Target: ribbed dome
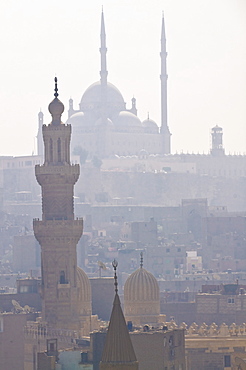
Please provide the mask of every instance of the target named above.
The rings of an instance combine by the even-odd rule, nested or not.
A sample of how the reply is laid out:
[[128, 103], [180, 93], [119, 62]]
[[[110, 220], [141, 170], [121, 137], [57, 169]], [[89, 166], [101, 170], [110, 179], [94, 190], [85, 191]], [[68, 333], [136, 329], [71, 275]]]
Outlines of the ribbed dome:
[[155, 277], [151, 273], [144, 269], [145, 268], [140, 267], [140, 268], [131, 274], [126, 281], [124, 288], [124, 299], [125, 305], [131, 301], [141, 301], [146, 302], [159, 301], [159, 288], [158, 283]]
[[77, 267], [77, 275], [79, 291], [78, 294], [78, 303], [82, 303], [82, 304], [86, 303], [90, 303], [91, 305], [91, 289], [90, 282], [86, 274], [81, 268]]
[[[102, 94], [101, 85], [100, 81], [98, 81], [87, 88], [87, 89], [83, 95], [81, 101], [80, 106], [80, 110], [84, 111], [93, 109], [94, 108], [98, 107], [101, 103], [102, 98], [101, 95]], [[112, 84], [108, 82], [107, 83], [107, 88], [106, 92], [107, 96], [106, 97], [107, 105], [116, 108], [120, 111], [125, 109], [125, 105], [124, 100], [119, 90]]]

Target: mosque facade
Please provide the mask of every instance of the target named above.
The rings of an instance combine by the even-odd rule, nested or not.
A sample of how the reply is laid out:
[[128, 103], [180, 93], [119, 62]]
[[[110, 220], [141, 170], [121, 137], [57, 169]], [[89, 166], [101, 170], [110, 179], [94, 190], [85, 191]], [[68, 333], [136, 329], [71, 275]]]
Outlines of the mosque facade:
[[140, 155], [141, 153], [156, 154], [170, 154], [170, 132], [167, 123], [167, 99], [166, 46], [164, 17], [162, 21], [161, 54], [161, 104], [162, 116], [161, 128], [149, 117], [142, 122], [137, 115], [136, 99], [132, 97], [132, 105], [130, 109], [126, 109], [126, 104], [122, 95], [118, 88], [108, 81], [108, 76], [106, 55], [107, 51], [104, 19], [104, 15], [102, 12], [101, 23], [101, 45], [100, 49], [101, 61], [100, 81], [93, 83], [84, 93], [81, 99], [78, 110], [74, 109], [73, 100], [69, 100], [68, 123], [72, 125], [73, 130], [72, 143], [71, 141], [72, 151], [76, 148], [80, 148], [86, 151], [90, 157], [96, 156], [100, 158], [108, 158], [117, 155]]

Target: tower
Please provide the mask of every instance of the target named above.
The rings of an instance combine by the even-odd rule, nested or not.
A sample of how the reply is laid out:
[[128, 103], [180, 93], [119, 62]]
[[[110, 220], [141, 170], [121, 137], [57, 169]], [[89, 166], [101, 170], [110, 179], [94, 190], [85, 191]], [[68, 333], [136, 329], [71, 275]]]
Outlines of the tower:
[[211, 131], [212, 141], [211, 155], [215, 156], [217, 157], [225, 154], [223, 146], [223, 129], [217, 125], [214, 127], [213, 127]]
[[121, 307], [120, 300], [118, 294], [118, 288], [116, 271], [117, 263], [114, 259], [113, 265], [115, 272], [114, 279], [115, 277], [115, 296], [107, 334], [102, 356], [100, 364], [100, 370], [109, 370], [113, 369], [118, 370], [138, 370], [138, 364], [129, 333]]
[[161, 54], [160, 52], [161, 60], [161, 73], [160, 77], [161, 81], [161, 127], [160, 132], [163, 137], [163, 142], [162, 140], [163, 148], [163, 154], [170, 154], [171, 150], [170, 138], [171, 136], [167, 122], [167, 77], [168, 79], [166, 64], [167, 55], [166, 48], [165, 24], [164, 21], [164, 15], [163, 13], [162, 19], [161, 42]]
[[71, 125], [66, 125], [61, 122], [61, 116], [64, 110], [64, 106], [58, 98], [57, 80], [55, 77], [55, 99], [48, 105], [52, 120], [50, 124], [42, 126], [45, 156], [43, 165], [36, 165], [35, 174], [38, 182], [42, 189], [42, 220], [34, 220], [34, 233], [41, 246], [41, 257], [42, 279], [41, 289], [42, 305], [42, 319], [54, 327], [75, 330], [79, 330], [83, 325], [83, 315], [91, 315], [90, 298], [90, 288], [88, 278], [82, 270], [77, 268], [76, 246], [82, 234], [83, 228], [83, 219], [74, 219], [74, 205], [73, 201], [74, 185], [78, 179], [80, 169], [78, 164], [70, 165], [70, 151]]

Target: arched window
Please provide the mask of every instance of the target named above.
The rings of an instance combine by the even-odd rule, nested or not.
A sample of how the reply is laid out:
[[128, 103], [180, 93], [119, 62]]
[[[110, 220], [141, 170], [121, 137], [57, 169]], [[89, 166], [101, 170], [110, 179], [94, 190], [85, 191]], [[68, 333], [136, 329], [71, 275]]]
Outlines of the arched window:
[[49, 147], [50, 151], [49, 149], [50, 155], [50, 162], [53, 162], [53, 142], [51, 138], [50, 137]]
[[57, 146], [58, 158], [58, 162], [61, 162], [61, 140], [62, 139], [58, 138]]

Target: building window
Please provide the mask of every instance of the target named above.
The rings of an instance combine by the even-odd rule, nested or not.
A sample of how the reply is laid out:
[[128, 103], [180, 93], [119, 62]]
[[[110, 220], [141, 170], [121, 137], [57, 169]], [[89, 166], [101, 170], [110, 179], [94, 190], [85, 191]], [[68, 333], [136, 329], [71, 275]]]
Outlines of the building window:
[[228, 298], [228, 303], [230, 304], [234, 304], [235, 302], [234, 298]]
[[230, 355], [225, 355], [224, 358], [224, 367], [231, 367], [231, 359]]
[[66, 272], [62, 271], [60, 273], [60, 284], [66, 284], [65, 273]]
[[166, 253], [169, 253], [170, 251], [170, 249], [168, 247], [166, 250]]

